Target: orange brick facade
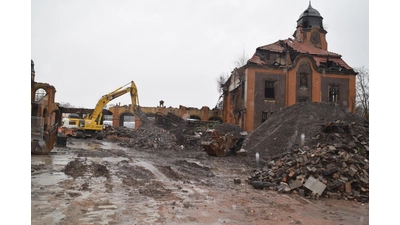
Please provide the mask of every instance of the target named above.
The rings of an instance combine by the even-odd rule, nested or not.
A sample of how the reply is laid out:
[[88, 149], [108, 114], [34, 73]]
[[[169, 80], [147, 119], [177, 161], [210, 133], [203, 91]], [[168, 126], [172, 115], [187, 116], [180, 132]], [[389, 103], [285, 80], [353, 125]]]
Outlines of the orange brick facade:
[[284, 107], [301, 102], [330, 102], [347, 108], [354, 113], [356, 93], [356, 72], [344, 62], [340, 55], [327, 50], [326, 31], [322, 24], [322, 17], [317, 10], [313, 9], [311, 5], [300, 15], [293, 38], [278, 41], [274, 43], [257, 48], [254, 54], [243, 67], [234, 69], [229, 79], [224, 85], [224, 122], [238, 125], [247, 131], [253, 131], [273, 113]]

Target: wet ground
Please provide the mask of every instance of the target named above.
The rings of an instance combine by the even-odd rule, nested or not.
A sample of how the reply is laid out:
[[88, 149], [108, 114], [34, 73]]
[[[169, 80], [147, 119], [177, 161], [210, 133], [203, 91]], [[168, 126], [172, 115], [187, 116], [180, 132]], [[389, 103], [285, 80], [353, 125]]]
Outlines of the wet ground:
[[139, 150], [124, 148], [113, 142], [93, 140], [68, 139], [67, 147], [55, 147], [49, 155], [31, 155], [31, 224], [130, 224], [237, 224], [269, 224], [340, 225], [369, 224], [369, 204], [342, 200], [324, 199], [314, 200], [295, 195], [281, 194], [271, 190], [258, 190], [245, 183], [254, 168], [241, 162], [244, 156], [210, 157], [200, 149], [164, 150]]

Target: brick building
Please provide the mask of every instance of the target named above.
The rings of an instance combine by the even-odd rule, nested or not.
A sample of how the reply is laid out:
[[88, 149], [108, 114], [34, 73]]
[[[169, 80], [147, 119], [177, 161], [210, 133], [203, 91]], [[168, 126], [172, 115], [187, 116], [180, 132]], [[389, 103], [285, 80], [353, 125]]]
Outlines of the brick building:
[[297, 21], [297, 25], [292, 38], [277, 41], [271, 44], [258, 47], [253, 55], [244, 66], [234, 69], [229, 78], [223, 86], [224, 95], [224, 122], [238, 125], [248, 131], [252, 131], [268, 118], [268, 116], [283, 107], [292, 105], [299, 102], [331, 102], [347, 108], [353, 113], [355, 109], [356, 85], [356, 72], [342, 59], [340, 54], [328, 51], [328, 44], [326, 38], [327, 31], [323, 27], [323, 18], [317, 10], [312, 7], [310, 2], [308, 8], [302, 13]]

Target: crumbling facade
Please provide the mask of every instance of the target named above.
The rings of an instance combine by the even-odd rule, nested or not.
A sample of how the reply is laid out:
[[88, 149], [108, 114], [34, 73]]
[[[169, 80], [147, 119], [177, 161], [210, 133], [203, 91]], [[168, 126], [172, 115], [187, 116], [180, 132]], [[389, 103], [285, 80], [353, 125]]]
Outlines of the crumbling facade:
[[31, 59], [31, 153], [38, 154], [46, 154], [52, 150], [55, 140], [57, 133], [57, 127], [60, 125], [56, 122], [61, 120], [61, 114], [58, 108], [58, 103], [55, 102], [55, 95], [56, 91], [55, 87], [49, 84], [45, 83], [35, 82], [35, 76], [34, 63]]
[[330, 102], [348, 108], [349, 112], [354, 112], [355, 108], [356, 86], [356, 72], [342, 59], [340, 54], [328, 51], [328, 44], [326, 38], [327, 31], [323, 28], [323, 18], [317, 10], [312, 7], [310, 2], [308, 8], [302, 13], [297, 21], [297, 26], [292, 38], [278, 41], [274, 43], [258, 47], [253, 55], [244, 66], [233, 70], [227, 82], [223, 85], [224, 97], [223, 101], [224, 123], [236, 124], [247, 131], [252, 131], [267, 119], [269, 115], [279, 110], [283, 107], [292, 105], [299, 102]]
[[[169, 113], [184, 119], [197, 119], [201, 121], [217, 121], [221, 122], [224, 120], [222, 119], [223, 115], [222, 110], [216, 109], [211, 109], [205, 105], [200, 109], [191, 107], [187, 107], [180, 105], [179, 108], [167, 107], [163, 106], [157, 107], [140, 107], [141, 111], [145, 113], [147, 116], [154, 117], [156, 113], [168, 114]], [[123, 122], [123, 116], [135, 116], [131, 105], [117, 105], [109, 108], [109, 111], [111, 111], [113, 116], [112, 123], [114, 127], [122, 126]], [[141, 125], [141, 121], [139, 117], [135, 117], [135, 130]]]

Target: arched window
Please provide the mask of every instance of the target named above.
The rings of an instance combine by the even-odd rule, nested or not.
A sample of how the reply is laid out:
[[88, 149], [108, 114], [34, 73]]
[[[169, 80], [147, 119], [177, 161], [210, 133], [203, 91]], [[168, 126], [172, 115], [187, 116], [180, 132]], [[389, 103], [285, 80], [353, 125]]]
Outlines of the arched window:
[[40, 89], [36, 90], [35, 95], [35, 101], [39, 101], [45, 96], [46, 96], [47, 93], [46, 92], [43, 88], [38, 88]]

